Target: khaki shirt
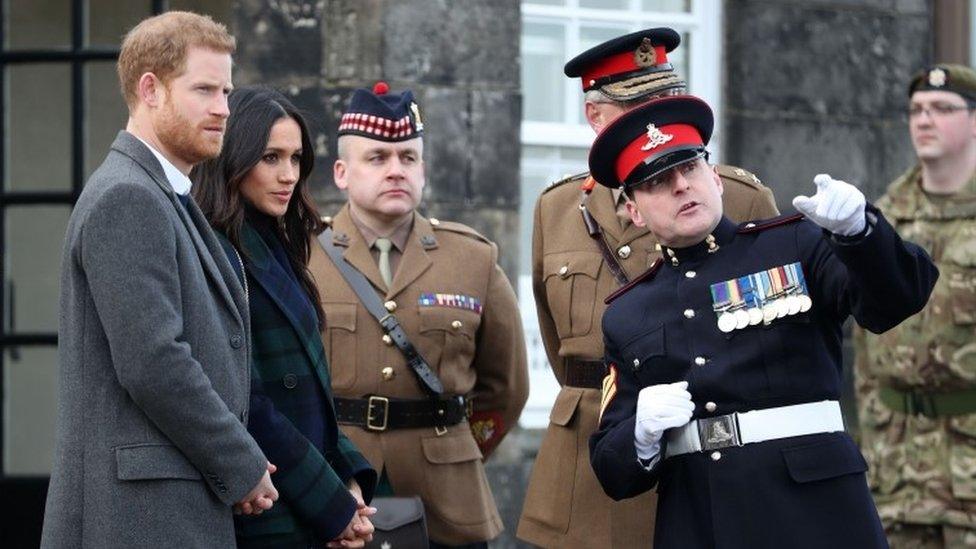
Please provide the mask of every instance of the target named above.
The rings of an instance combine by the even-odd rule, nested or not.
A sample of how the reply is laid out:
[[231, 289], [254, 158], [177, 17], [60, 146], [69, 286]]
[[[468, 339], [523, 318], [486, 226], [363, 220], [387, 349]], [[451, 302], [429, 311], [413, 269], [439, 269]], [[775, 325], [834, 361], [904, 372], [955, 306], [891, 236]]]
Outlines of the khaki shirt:
[[[497, 247], [474, 230], [458, 223], [442, 222], [415, 214], [411, 230], [390, 287], [386, 291], [376, 262], [345, 206], [333, 219], [333, 241], [347, 262], [369, 279], [385, 301], [396, 303], [394, 312], [411, 342], [439, 376], [447, 395], [467, 395], [474, 400], [471, 424], [461, 422], [439, 435], [433, 427], [370, 432], [355, 426], [340, 426], [377, 471], [385, 469], [396, 495], [420, 495], [426, 507], [429, 536], [438, 542], [453, 545], [483, 541], [495, 537], [503, 528], [482, 465], [483, 450], [490, 451], [516, 422], [527, 398], [528, 380], [524, 339], [515, 292], [497, 263]], [[325, 329], [322, 335], [331, 370], [335, 396], [354, 399], [370, 395], [407, 399], [428, 398], [400, 351], [382, 340], [383, 329], [364, 307], [317, 242], [312, 247], [309, 269], [319, 290], [325, 314]], [[479, 308], [431, 304], [421, 294], [462, 295], [481, 304]], [[384, 368], [392, 368], [392, 376], [384, 374]]]
[[[603, 300], [619, 286], [585, 227], [580, 213], [581, 186], [590, 175], [586, 173], [558, 182], [543, 192], [536, 204], [533, 235], [532, 268], [533, 286], [543, 343], [553, 371], [562, 387], [550, 415], [550, 424], [537, 457], [517, 533], [519, 538], [544, 547], [628, 547], [647, 546], [652, 538], [655, 497], [653, 493], [620, 502], [610, 500], [599, 485], [589, 464], [588, 438], [597, 428], [601, 391], [566, 386], [566, 372], [572, 359], [603, 360], [601, 318], [606, 307]], [[597, 184], [585, 204], [603, 232], [606, 242], [631, 280], [648, 268], [661, 254], [655, 250], [657, 242], [647, 229], [620, 221], [612, 190]], [[772, 193], [753, 174], [736, 167], [716, 166], [724, 185], [723, 202], [726, 215], [735, 222], [778, 216]]]

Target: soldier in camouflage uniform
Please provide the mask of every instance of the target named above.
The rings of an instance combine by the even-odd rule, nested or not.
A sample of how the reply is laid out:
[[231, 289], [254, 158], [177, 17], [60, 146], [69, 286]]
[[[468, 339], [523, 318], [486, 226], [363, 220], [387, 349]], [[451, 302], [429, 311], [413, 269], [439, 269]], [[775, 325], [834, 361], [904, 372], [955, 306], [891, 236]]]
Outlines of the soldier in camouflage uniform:
[[869, 481], [892, 548], [976, 547], [976, 176], [976, 73], [970, 67], [942, 64], [919, 73], [910, 83], [910, 133], [920, 163], [892, 183], [877, 204], [904, 239], [918, 243], [928, 251], [942, 273], [927, 306], [919, 313], [881, 336], [855, 333], [857, 385], [863, 450], [870, 464]]

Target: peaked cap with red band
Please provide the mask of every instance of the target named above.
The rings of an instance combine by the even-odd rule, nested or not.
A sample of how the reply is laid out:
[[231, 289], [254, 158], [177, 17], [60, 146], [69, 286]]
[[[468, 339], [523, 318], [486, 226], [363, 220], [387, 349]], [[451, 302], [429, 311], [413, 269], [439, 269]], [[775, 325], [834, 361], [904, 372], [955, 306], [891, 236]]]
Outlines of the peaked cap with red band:
[[703, 154], [713, 129], [713, 115], [709, 106], [697, 97], [685, 95], [658, 98], [625, 113], [616, 119], [598, 135], [591, 148], [589, 159], [590, 174], [598, 183], [611, 188], [631, 188], [669, 169], [699, 157]]
[[410, 90], [406, 90], [401, 93], [389, 93], [389, 86], [384, 82], [378, 82], [372, 90], [361, 88], [354, 91], [347, 109], [341, 118], [337, 136], [348, 135], [357, 135], [381, 141], [396, 142], [422, 136], [423, 128], [419, 108]]
[[609, 40], [585, 51], [566, 63], [564, 71], [569, 78], [581, 78], [583, 92], [598, 89], [615, 101], [626, 101], [671, 90], [683, 90], [687, 84], [675, 74], [666, 55], [680, 44], [680, 35], [671, 28], [661, 27], [647, 29]]

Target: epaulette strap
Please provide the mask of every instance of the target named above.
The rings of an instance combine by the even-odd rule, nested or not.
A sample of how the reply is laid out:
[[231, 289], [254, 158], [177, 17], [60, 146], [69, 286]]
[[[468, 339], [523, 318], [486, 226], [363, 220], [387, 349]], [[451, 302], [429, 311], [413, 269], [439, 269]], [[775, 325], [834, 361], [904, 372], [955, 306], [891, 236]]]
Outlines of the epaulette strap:
[[773, 228], [794, 223], [806, 218], [803, 214], [797, 213], [798, 214], [784, 215], [764, 220], [745, 223], [738, 227], [737, 233], [744, 234], [756, 233]]
[[461, 223], [446, 221], [439, 221], [435, 223], [431, 223], [433, 230], [445, 230], [451, 232], [468, 236], [487, 244], [491, 244], [491, 241], [486, 237], [474, 229]]
[[643, 273], [636, 277], [627, 284], [621, 287], [609, 295], [603, 302], [608, 305], [614, 300], [642, 282], [651, 278], [659, 269], [663, 263], [663, 259], [658, 257], [650, 267]]
[[561, 179], [555, 181], [551, 183], [543, 190], [543, 194], [548, 191], [552, 189], [560, 186], [566, 183], [584, 180], [590, 175], [589, 172], [580, 172], [582, 173], [567, 176]]
[[718, 164], [715, 168], [721, 178], [734, 180], [754, 188], [759, 188], [761, 185], [761, 180], [753, 173], [740, 167]]

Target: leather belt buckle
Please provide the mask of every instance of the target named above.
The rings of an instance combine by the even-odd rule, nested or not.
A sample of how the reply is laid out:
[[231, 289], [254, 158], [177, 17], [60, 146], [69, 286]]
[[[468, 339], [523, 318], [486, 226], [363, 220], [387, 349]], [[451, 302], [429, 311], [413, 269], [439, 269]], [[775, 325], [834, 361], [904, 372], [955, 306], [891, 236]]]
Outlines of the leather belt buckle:
[[702, 418], [698, 420], [698, 433], [702, 451], [707, 451], [735, 446], [742, 446], [741, 436], [737, 413], [708, 418]]
[[[366, 429], [372, 431], [383, 431], [387, 430], [389, 411], [389, 399], [386, 397], [373, 395], [368, 398], [366, 414]], [[379, 418], [374, 418], [373, 409], [382, 409], [381, 422]]]

